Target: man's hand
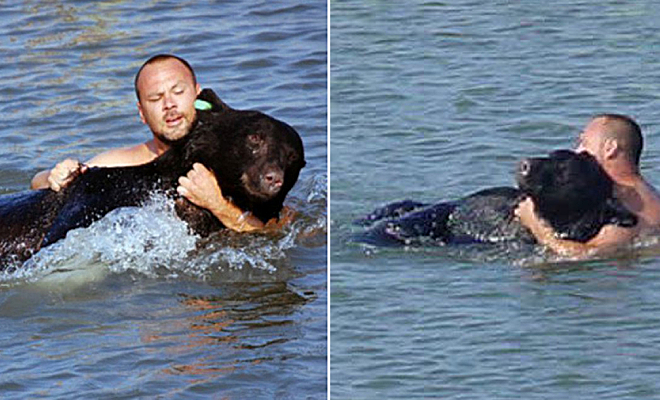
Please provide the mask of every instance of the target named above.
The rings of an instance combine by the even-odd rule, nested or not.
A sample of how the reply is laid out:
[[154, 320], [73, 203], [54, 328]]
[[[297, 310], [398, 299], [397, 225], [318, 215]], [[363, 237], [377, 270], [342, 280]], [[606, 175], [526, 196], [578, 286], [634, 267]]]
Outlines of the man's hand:
[[517, 208], [514, 210], [514, 214], [520, 219], [522, 225], [529, 228], [530, 230], [534, 231], [533, 227], [540, 222], [536, 216], [534, 212], [534, 204], [531, 198], [527, 197], [527, 198], [518, 204]]
[[222, 195], [222, 193], [213, 173], [199, 163], [195, 163], [192, 170], [190, 170], [186, 176], [179, 178], [179, 186], [177, 188], [178, 193], [186, 198], [194, 204], [200, 207], [211, 211], [216, 208], [222, 208], [226, 201]]
[[530, 230], [538, 242], [550, 248], [557, 253], [561, 255], [570, 256], [581, 253], [587, 250], [587, 246], [574, 241], [564, 240], [558, 239], [553, 228], [544, 220], [538, 217], [535, 213], [535, 206], [533, 201], [529, 196], [519, 203], [513, 213], [519, 218], [522, 225]]
[[179, 178], [179, 187], [177, 187], [177, 192], [197, 206], [208, 210], [228, 228], [240, 232], [254, 231], [263, 228], [264, 224], [260, 220], [249, 213], [245, 213], [223, 197], [221, 190], [213, 173], [200, 163], [195, 163], [187, 175]]
[[58, 192], [72, 182], [80, 173], [84, 173], [87, 169], [87, 166], [74, 159], [67, 159], [57, 164], [53, 169], [51, 169], [47, 179], [48, 185], [51, 190]]

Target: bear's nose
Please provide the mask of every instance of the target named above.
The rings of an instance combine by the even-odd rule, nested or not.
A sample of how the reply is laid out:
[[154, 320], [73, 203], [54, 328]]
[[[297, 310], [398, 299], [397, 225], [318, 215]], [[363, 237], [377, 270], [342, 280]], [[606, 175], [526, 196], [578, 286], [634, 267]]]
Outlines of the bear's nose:
[[527, 176], [529, 173], [531, 169], [531, 163], [529, 160], [525, 159], [526, 160], [522, 160], [519, 164], [519, 173], [523, 176]]
[[270, 171], [264, 175], [264, 180], [267, 185], [272, 189], [278, 189], [282, 186], [283, 182], [283, 174], [279, 171]]

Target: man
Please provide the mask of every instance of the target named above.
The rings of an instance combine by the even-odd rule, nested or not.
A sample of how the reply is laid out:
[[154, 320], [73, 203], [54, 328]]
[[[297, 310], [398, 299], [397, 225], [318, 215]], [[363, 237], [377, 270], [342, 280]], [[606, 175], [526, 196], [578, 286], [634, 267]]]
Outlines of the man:
[[643, 145], [643, 140], [640, 127], [631, 117], [617, 114], [603, 114], [593, 117], [579, 137], [576, 152], [585, 151], [593, 155], [614, 182], [614, 194], [623, 205], [638, 217], [638, 224], [632, 228], [624, 228], [612, 225], [605, 225], [596, 236], [585, 243], [559, 239], [551, 227], [535, 216], [532, 199], [527, 199], [520, 204], [516, 212], [522, 224], [530, 229], [540, 243], [545, 245], [561, 255], [582, 257], [591, 255], [609, 253], [629, 245], [634, 238], [657, 232], [660, 227], [660, 195], [641, 175], [639, 169], [639, 161]]
[[[191, 66], [184, 59], [171, 55], [157, 55], [146, 61], [136, 75], [135, 84], [138, 111], [142, 122], [148, 125], [153, 135], [152, 139], [134, 146], [112, 149], [98, 155], [83, 164], [73, 159], [68, 159], [56, 165], [53, 169], [40, 172], [32, 180], [31, 185], [32, 189], [47, 188], [57, 191], [69, 184], [79, 172], [84, 173], [87, 168], [93, 166], [103, 167], [128, 166], [143, 164], [151, 161], [168, 150], [172, 142], [188, 134], [196, 117], [194, 102], [201, 90]], [[252, 231], [263, 228], [264, 224], [255, 217], [243, 212], [224, 198], [213, 173], [197, 162], [186, 176], [179, 179], [178, 192], [193, 203], [212, 212], [226, 227], [238, 231]]]

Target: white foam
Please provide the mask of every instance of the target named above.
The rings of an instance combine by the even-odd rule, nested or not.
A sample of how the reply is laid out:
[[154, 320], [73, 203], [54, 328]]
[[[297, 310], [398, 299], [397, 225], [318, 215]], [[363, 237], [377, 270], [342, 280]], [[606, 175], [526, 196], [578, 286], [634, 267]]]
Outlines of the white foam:
[[195, 247], [197, 237], [189, 233], [187, 225], [176, 216], [173, 201], [162, 195], [155, 195], [141, 207], [128, 207], [114, 210], [87, 228], [76, 229], [69, 232], [65, 238], [39, 252], [14, 271], [0, 278], [26, 280], [42, 279], [48, 275], [70, 275], [77, 271], [87, 275], [92, 267], [100, 265], [105, 267], [106, 272], [122, 272], [130, 269], [147, 274], [152, 273], [158, 265], [182, 262]]
[[314, 178], [303, 184], [304, 196], [312, 202], [300, 202], [292, 207], [304, 215], [286, 227], [280, 232], [268, 234], [240, 234], [224, 231], [205, 239], [191, 233], [187, 225], [176, 216], [173, 201], [162, 194], [156, 194], [142, 206], [116, 209], [88, 227], [70, 231], [65, 238], [39, 252], [23, 264], [0, 273], [0, 284], [13, 284], [17, 282], [49, 281], [57, 284], [74, 285], [101, 279], [111, 273], [131, 272], [149, 276], [177, 277], [181, 275], [202, 279], [223, 270], [254, 269], [271, 274], [277, 271], [279, 265], [286, 263], [287, 251], [296, 245], [299, 235], [325, 228], [325, 180]]

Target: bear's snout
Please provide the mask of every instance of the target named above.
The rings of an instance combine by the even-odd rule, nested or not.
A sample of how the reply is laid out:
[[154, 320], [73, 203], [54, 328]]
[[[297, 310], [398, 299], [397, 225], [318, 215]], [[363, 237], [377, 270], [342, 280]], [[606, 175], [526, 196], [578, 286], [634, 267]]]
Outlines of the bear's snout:
[[515, 176], [518, 185], [520, 189], [528, 194], [541, 190], [543, 186], [543, 171], [546, 170], [547, 159], [535, 158], [527, 158], [520, 161], [517, 166], [517, 170]]
[[284, 174], [282, 170], [278, 168], [272, 167], [267, 170], [261, 177], [261, 185], [265, 192], [272, 193], [277, 193], [283, 185]]
[[519, 162], [518, 171], [521, 176], [525, 177], [530, 173], [531, 169], [531, 162], [529, 159], [525, 159]]

